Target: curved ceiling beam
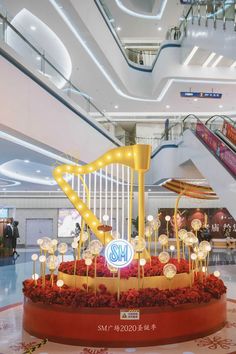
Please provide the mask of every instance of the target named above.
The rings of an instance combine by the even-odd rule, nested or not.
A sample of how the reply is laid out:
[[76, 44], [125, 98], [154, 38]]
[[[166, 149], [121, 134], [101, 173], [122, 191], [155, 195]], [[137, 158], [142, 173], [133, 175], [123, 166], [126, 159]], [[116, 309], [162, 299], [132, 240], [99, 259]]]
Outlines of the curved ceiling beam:
[[115, 0], [116, 4], [120, 9], [121, 10], [131, 16], [132, 16], [144, 19], [153, 20], [159, 20], [162, 18], [165, 8], [167, 4], [167, 0], [163, 0], [162, 3], [160, 10], [156, 15], [147, 15], [136, 12], [129, 9], [119, 0]]

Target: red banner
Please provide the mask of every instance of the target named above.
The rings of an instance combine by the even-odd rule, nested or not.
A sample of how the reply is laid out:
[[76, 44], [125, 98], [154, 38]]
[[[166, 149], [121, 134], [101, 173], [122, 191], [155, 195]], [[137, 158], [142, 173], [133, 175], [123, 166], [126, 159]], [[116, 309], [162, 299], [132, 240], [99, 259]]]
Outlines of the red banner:
[[236, 154], [225, 144], [212, 132], [202, 123], [198, 122], [196, 126], [196, 134], [209, 148], [222, 162], [235, 176], [236, 174]]
[[224, 121], [223, 129], [222, 131], [225, 137], [227, 137], [232, 143], [236, 145], [236, 128], [232, 125], [226, 121]]

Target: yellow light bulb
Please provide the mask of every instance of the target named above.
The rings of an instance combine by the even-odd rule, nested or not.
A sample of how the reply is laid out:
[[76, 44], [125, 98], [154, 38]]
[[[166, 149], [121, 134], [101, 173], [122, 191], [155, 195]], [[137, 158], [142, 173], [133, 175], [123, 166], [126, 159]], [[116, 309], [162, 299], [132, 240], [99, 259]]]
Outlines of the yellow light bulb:
[[80, 204], [76, 207], [79, 209], [82, 209], [83, 206]]
[[71, 166], [67, 166], [66, 168], [68, 172], [69, 171], [71, 170]]
[[89, 167], [89, 170], [92, 171], [93, 169], [93, 167]]
[[89, 217], [89, 213], [87, 213], [86, 212], [85, 217]]
[[109, 156], [108, 154], [107, 159], [110, 160], [111, 158], [110, 154]]
[[121, 155], [120, 151], [119, 153], [118, 151], [117, 156], [120, 157]]
[[94, 221], [92, 224], [95, 226], [97, 223]]
[[78, 170], [80, 173], [82, 171], [82, 167], [79, 167]]
[[130, 151], [128, 154], [129, 157], [133, 155], [132, 154]]
[[100, 160], [98, 163], [99, 166], [102, 166], [102, 162]]

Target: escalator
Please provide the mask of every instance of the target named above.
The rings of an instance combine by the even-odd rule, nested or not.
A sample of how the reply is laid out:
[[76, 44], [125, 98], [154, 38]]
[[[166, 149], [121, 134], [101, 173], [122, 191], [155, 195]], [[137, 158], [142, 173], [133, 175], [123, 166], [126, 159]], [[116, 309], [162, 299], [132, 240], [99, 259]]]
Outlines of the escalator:
[[[178, 140], [172, 141], [164, 141], [155, 153], [152, 159], [151, 174], [149, 174], [149, 183], [157, 184], [161, 184], [168, 179], [205, 179], [207, 184], [211, 187], [220, 199], [220, 205], [227, 208], [233, 217], [236, 218], [236, 153], [212, 131], [194, 115], [190, 115], [185, 118], [181, 124], [182, 135]], [[160, 165], [164, 167], [161, 170], [159, 167]]]
[[214, 132], [214, 134], [218, 136], [229, 148], [235, 152], [236, 152], [236, 125], [234, 121], [230, 118], [226, 116], [216, 115], [207, 120], [205, 124], [210, 130]]

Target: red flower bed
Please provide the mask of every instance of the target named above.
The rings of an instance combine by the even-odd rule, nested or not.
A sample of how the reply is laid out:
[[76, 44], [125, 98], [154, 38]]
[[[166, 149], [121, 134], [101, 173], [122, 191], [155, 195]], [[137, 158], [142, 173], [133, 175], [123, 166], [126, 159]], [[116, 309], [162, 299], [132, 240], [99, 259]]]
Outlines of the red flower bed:
[[[55, 304], [73, 307], [129, 307], [127, 308], [166, 306], [175, 306], [188, 303], [204, 303], [208, 302], [212, 299], [219, 299], [226, 291], [223, 281], [213, 275], [209, 275], [202, 284], [200, 279], [196, 278], [192, 288], [180, 288], [172, 290], [163, 290], [147, 288], [138, 290], [132, 289], [121, 293], [119, 302], [117, 299], [117, 295], [109, 293], [103, 284], [100, 285], [96, 295], [92, 290], [86, 291], [86, 284], [83, 289], [71, 288], [65, 285], [60, 290], [55, 284], [53, 287], [50, 285], [49, 276], [47, 276], [46, 285], [43, 289], [41, 279], [39, 279], [36, 287], [33, 280], [29, 279], [23, 282], [23, 292], [25, 296], [35, 302], [46, 304]], [[56, 275], [54, 281], [56, 282], [57, 279]]]
[[[163, 267], [166, 265], [159, 261], [158, 257], [152, 255], [151, 262], [147, 261], [146, 265], [144, 267], [144, 276], [158, 276], [163, 275]], [[112, 274], [108, 268], [105, 259], [102, 255], [97, 258], [97, 277], [112, 277]], [[121, 269], [121, 278], [129, 279], [129, 277], [138, 277], [138, 261], [134, 259], [128, 267]], [[175, 265], [177, 269], [177, 273], [189, 273], [189, 268], [188, 261], [181, 259], [179, 263], [178, 263], [177, 259], [169, 259], [171, 260], [167, 263], [171, 263]], [[59, 269], [61, 272], [72, 275], [74, 274], [74, 261], [69, 262], [64, 262], [60, 264]], [[78, 260], [76, 263], [76, 274], [80, 276], [86, 276], [86, 266], [84, 260]], [[89, 273], [88, 273], [90, 277], [94, 277], [94, 259], [92, 264], [89, 268]]]

